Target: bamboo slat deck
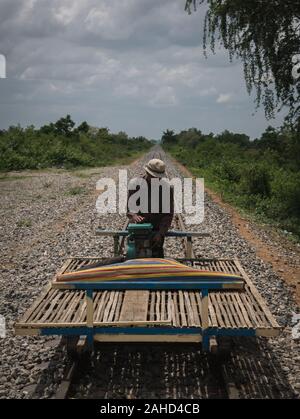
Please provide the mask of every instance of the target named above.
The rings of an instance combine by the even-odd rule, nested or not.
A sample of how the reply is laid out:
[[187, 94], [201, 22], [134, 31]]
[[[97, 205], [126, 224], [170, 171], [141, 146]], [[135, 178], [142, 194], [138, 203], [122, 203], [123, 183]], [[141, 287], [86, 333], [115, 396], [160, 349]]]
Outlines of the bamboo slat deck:
[[[163, 325], [169, 327], [185, 328], [202, 327], [201, 310], [201, 294], [197, 291], [98, 291], [93, 293], [94, 313], [94, 327], [109, 326], [149, 326]], [[222, 259], [204, 260], [196, 261], [186, 261], [188, 265], [197, 268], [241, 275], [245, 279], [246, 285], [244, 292], [230, 291], [209, 292], [209, 328], [216, 328], [225, 330], [250, 329], [255, 330], [257, 335], [266, 336], [276, 336], [279, 332], [280, 328], [248, 276], [237, 260]], [[60, 290], [48, 288], [34, 305], [26, 312], [21, 321], [15, 324], [16, 333], [21, 335], [34, 334], [34, 329], [47, 328], [73, 328], [86, 326], [86, 300], [84, 291], [74, 290]], [[72, 258], [66, 262], [60, 272], [79, 269], [84, 266], [102, 260], [97, 258]]]

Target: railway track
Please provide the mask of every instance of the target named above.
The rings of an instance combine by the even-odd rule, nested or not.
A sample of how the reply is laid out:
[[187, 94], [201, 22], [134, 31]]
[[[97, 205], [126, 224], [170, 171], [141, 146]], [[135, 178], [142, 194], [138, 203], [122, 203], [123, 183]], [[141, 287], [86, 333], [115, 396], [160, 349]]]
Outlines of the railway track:
[[[201, 351], [199, 344], [187, 344], [183, 343], [179, 345], [125, 343], [121, 345], [110, 343], [97, 344], [94, 353], [91, 357], [82, 356], [75, 360], [65, 363], [65, 370], [64, 375], [53, 397], [58, 399], [71, 398], [129, 398], [133, 399], [150, 398], [156, 399], [163, 398], [224, 398], [235, 399], [240, 396], [244, 399], [245, 395], [234, 383], [239, 383], [239, 374], [235, 374], [234, 368], [244, 368], [246, 373], [250, 377], [245, 388], [250, 394], [261, 394], [273, 398], [275, 393], [257, 389], [255, 382], [257, 374], [271, 376], [272, 372], [267, 371], [268, 366], [261, 369], [261, 355], [255, 356], [258, 361], [253, 363], [253, 375], [242, 357], [236, 356], [237, 352], [232, 352], [228, 358], [222, 355], [223, 346], [213, 338], [211, 344], [214, 353], [219, 348], [219, 354], [206, 354]], [[189, 253], [189, 258], [197, 257], [204, 252], [197, 242], [194, 249], [186, 239], [178, 239], [181, 244], [169, 244], [175, 239], [171, 238], [166, 241], [167, 255], [177, 258], [184, 257]], [[184, 219], [179, 215], [174, 221], [174, 229], [185, 230]], [[159, 152], [155, 151], [146, 158], [165, 158]], [[79, 343], [80, 350], [84, 352], [85, 341], [81, 339]], [[275, 389], [282, 378], [276, 376]], [[57, 350], [61, 350], [65, 343], [63, 339]], [[171, 171], [170, 176], [174, 175], [174, 168], [170, 167]], [[290, 391], [283, 388], [282, 393]], [[122, 239], [118, 244], [122, 248]], [[230, 345], [231, 341], [227, 339], [226, 343]], [[266, 386], [272, 388], [270, 382]], [[244, 372], [240, 374], [241, 378]]]

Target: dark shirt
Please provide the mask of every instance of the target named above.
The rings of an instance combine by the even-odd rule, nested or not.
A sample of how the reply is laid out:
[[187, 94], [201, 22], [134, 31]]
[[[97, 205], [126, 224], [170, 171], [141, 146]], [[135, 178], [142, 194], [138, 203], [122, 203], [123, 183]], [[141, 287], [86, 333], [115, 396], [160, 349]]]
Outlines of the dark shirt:
[[[148, 189], [148, 211], [144, 212], [139, 211], [137, 214], [144, 217], [143, 223], [152, 223], [154, 230], [158, 232], [163, 236], [167, 233], [172, 223], [174, 212], [174, 190], [173, 186], [168, 184], [169, 183], [165, 180], [162, 181], [167, 183], [164, 184], [169, 188], [169, 192], [163, 196], [164, 190], [161, 186], [156, 190], [153, 198], [154, 202], [152, 202], [152, 191], [151, 182], [147, 181]], [[136, 185], [134, 189], [128, 191], [128, 202], [130, 197], [140, 189], [140, 185]], [[163, 200], [165, 200], [169, 197], [170, 201], [168, 204], [168, 210], [169, 211], [165, 212], [166, 208], [163, 207]], [[132, 214], [129, 210], [127, 201], [127, 214], [128, 218], [131, 218]], [[158, 211], [154, 212], [151, 211], [151, 207], [155, 206]], [[142, 178], [146, 181], [146, 176]], [[137, 203], [139, 204], [139, 200]]]

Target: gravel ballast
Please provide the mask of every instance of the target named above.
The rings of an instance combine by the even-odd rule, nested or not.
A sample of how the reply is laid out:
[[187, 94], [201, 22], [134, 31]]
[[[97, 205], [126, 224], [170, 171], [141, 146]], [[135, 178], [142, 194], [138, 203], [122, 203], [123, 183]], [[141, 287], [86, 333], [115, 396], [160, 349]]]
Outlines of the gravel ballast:
[[[51, 398], [57, 389], [68, 361], [66, 355], [57, 338], [25, 337], [14, 337], [13, 325], [31, 305], [67, 256], [110, 256], [112, 251], [112, 238], [95, 237], [94, 232], [97, 225], [103, 228], [118, 229], [124, 225], [124, 216], [110, 214], [99, 217], [94, 209], [97, 197], [96, 182], [100, 177], [111, 177], [117, 180], [119, 166], [73, 172], [55, 171], [15, 173], [0, 181], [1, 191], [1, 243], [0, 314], [6, 319], [7, 333], [6, 339], [0, 339], [0, 398], [30, 398], [34, 389], [34, 397]], [[205, 219], [203, 225], [191, 227], [197, 230], [202, 229], [212, 234], [210, 238], [194, 240], [194, 248], [197, 256], [214, 257], [238, 257], [268, 304], [271, 311], [284, 330], [278, 338], [264, 339], [234, 339], [230, 357], [226, 363], [226, 375], [237, 387], [242, 398], [298, 398], [300, 393], [300, 341], [292, 338], [292, 315], [297, 309], [289, 290], [268, 264], [256, 257], [255, 250], [239, 235], [228, 214], [205, 195]], [[209, 357], [203, 356], [199, 349], [183, 346], [179, 348], [127, 346], [120, 348], [108, 345], [94, 355], [86, 367], [86, 374], [80, 374], [71, 393], [72, 397], [113, 397], [117, 398], [174, 397], [194, 398], [201, 397], [224, 397]], [[178, 256], [182, 254], [182, 246], [173, 239], [167, 239], [165, 255]], [[148, 155], [128, 167], [130, 177], [140, 173]], [[166, 158], [170, 176], [178, 175], [178, 169]]]

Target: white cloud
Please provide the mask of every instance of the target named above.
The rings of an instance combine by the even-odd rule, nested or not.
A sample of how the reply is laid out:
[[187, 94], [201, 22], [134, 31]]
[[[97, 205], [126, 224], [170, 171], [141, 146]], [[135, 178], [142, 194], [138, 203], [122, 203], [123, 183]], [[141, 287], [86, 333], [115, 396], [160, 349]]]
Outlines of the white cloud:
[[233, 95], [231, 93], [227, 93], [225, 94], [220, 94], [217, 99], [216, 102], [219, 104], [223, 104], [231, 102]]
[[217, 90], [214, 86], [210, 86], [212, 87], [204, 88], [204, 89], [199, 91], [199, 96], [205, 97], [208, 96], [213, 96], [217, 94]]
[[[204, 9], [200, 8], [197, 13], [190, 16], [184, 13], [184, 0], [40, 0], [0, 0], [0, 51], [7, 59], [9, 78], [0, 84], [0, 129], [12, 123], [38, 124], [71, 112], [75, 109], [77, 118], [90, 120], [94, 125], [103, 124], [112, 128], [127, 130], [132, 134], [157, 135], [168, 119], [169, 127], [199, 126], [203, 130], [217, 130], [215, 120], [222, 121], [225, 110], [233, 113], [225, 116], [230, 128], [237, 123], [236, 110], [219, 105], [238, 100], [239, 110], [243, 107], [250, 120], [253, 107], [252, 101], [247, 95], [240, 63], [230, 64], [226, 51], [222, 50], [206, 59], [202, 53], [201, 41]], [[245, 125], [252, 128], [253, 124], [245, 120]], [[11, 103], [10, 113], [5, 105]]]
[[165, 86], [161, 88], [156, 92], [153, 95], [150, 99], [150, 103], [151, 105], [160, 107], [167, 106], [173, 106], [177, 104], [178, 102], [175, 92], [173, 88], [169, 86]]

